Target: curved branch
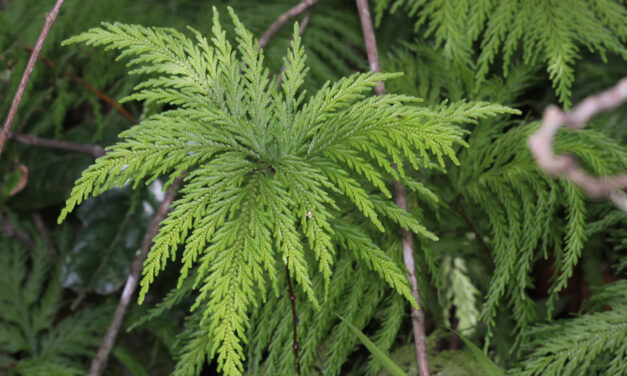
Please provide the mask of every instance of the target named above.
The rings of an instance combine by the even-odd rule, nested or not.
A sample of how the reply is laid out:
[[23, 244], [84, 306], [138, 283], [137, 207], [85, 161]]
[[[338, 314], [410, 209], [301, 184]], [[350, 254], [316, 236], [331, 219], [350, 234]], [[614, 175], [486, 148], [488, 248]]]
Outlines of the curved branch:
[[541, 126], [529, 139], [528, 143], [532, 154], [541, 169], [550, 174], [562, 176], [581, 188], [591, 197], [608, 197], [623, 210], [627, 212], [627, 197], [621, 189], [627, 188], [627, 173], [608, 177], [596, 177], [588, 174], [581, 169], [575, 159], [566, 155], [554, 155], [553, 140], [560, 127], [566, 125], [575, 130], [581, 129], [592, 117], [598, 114], [615, 108], [627, 100], [627, 78], [623, 78], [613, 87], [605, 91], [587, 98], [570, 111], [565, 112], [555, 106], [550, 106], [545, 110]]
[[83, 144], [64, 141], [60, 141], [42, 138], [30, 135], [11, 132], [9, 132], [9, 137], [21, 143], [36, 146], [53, 148], [58, 149], [78, 152], [91, 154], [95, 157], [102, 157], [105, 153], [104, 149], [100, 145], [88, 144]]
[[314, 5], [320, 0], [304, 0], [279, 16], [269, 27], [261, 36], [258, 41], [259, 47], [260, 49], [265, 47], [278, 31], [282, 29], [287, 23], [291, 19], [306, 11]]

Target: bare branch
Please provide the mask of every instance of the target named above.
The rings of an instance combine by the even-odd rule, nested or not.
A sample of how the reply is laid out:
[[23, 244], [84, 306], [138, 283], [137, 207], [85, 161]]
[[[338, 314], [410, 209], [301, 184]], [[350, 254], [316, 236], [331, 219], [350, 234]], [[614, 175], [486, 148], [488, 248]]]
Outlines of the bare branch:
[[73, 143], [71, 142], [47, 139], [29, 135], [10, 132], [9, 136], [16, 141], [26, 144], [36, 146], [45, 147], [91, 154], [96, 157], [104, 156], [105, 152], [104, 150], [100, 145]]
[[564, 177], [584, 190], [592, 198], [609, 197], [622, 209], [627, 211], [627, 197], [622, 190], [627, 187], [627, 174], [599, 178], [588, 174], [581, 169], [573, 157], [565, 155], [555, 155], [553, 149], [553, 140], [560, 127], [566, 125], [576, 130], [581, 128], [595, 115], [615, 108], [627, 100], [627, 78], [623, 78], [616, 86], [598, 94], [588, 97], [579, 104], [570, 112], [565, 112], [555, 106], [550, 106], [545, 110], [541, 127], [530, 137], [528, 142], [531, 151], [540, 168], [547, 173]]
[[[381, 72], [380, 67], [377, 47], [373, 25], [371, 19], [369, 8], [367, 0], [356, 0], [362, 28], [370, 68], [372, 72]], [[383, 82], [379, 81], [379, 84], [374, 89], [376, 95], [381, 95], [385, 94], [385, 88]]]
[[[418, 367], [420, 376], [428, 376], [430, 375], [426, 344], [426, 335], [424, 311], [421, 307], [417, 308], [412, 305], [411, 310], [412, 323]], [[401, 229], [402, 237], [403, 259], [409, 274], [407, 277], [410, 283], [413, 297], [420, 306], [421, 304], [415, 268], [414, 252], [413, 235], [409, 230]], [[403, 184], [399, 182], [394, 182], [395, 190], [396, 202], [399, 207], [407, 211], [408, 210], [406, 189]]]
[[60, 9], [64, 2], [64, 0], [58, 0], [51, 12], [46, 15], [46, 20], [32, 52], [18, 87], [18, 89], [14, 97], [8, 114], [2, 130], [0, 133], [0, 154], [1, 154], [12, 124], [14, 120], [28, 83], [36, 62], [50, 30], [56, 19]]
[[109, 355], [112, 349], [129, 305], [132, 296], [136, 289], [140, 273], [142, 269], [143, 263], [152, 244], [152, 240], [159, 230], [159, 224], [166, 216], [170, 206], [179, 190], [183, 177], [179, 176], [169, 188], [154, 217], [146, 233], [139, 251], [131, 266], [131, 270], [128, 277], [119, 302], [107, 331], [96, 356], [93, 360], [89, 372], [89, 376], [100, 376], [103, 372], [106, 366]]
[[265, 47], [277, 32], [283, 28], [287, 23], [291, 19], [297, 16], [316, 4], [320, 0], [304, 0], [279, 16], [262, 35], [259, 39], [258, 43], [260, 49]]
[[[418, 367], [420, 376], [430, 376], [426, 346], [425, 321], [423, 309], [412, 306], [411, 313]], [[380, 67], [375, 36], [367, 0], [356, 0], [358, 10], [365, 41], [370, 68], [374, 72], [380, 72]], [[402, 234], [403, 260], [409, 273], [407, 277], [410, 283], [413, 297], [418, 304], [421, 304], [420, 299], [415, 269], [413, 236], [411, 232], [403, 229]], [[406, 211], [408, 210], [406, 189], [404, 185], [398, 181], [394, 183], [395, 189], [396, 202], [398, 206]], [[385, 94], [384, 83], [380, 82], [374, 89], [376, 95], [381, 95]]]

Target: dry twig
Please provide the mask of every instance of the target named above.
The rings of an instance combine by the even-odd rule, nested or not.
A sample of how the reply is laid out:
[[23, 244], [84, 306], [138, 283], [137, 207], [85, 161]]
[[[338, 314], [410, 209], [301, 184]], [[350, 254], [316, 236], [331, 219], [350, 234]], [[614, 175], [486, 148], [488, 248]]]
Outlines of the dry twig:
[[627, 197], [621, 189], [627, 188], [627, 174], [623, 173], [615, 176], [598, 178], [588, 174], [581, 169], [573, 157], [566, 155], [555, 155], [553, 149], [553, 140], [560, 127], [567, 125], [575, 130], [583, 128], [590, 118], [598, 114], [615, 108], [627, 100], [627, 78], [623, 78], [617, 85], [605, 91], [587, 98], [570, 111], [565, 112], [555, 106], [549, 106], [544, 112], [542, 124], [538, 130], [530, 137], [528, 142], [532, 154], [540, 167], [547, 173], [564, 177], [584, 190], [592, 198], [608, 197], [623, 210], [627, 212]]
[[152, 240], [159, 230], [159, 224], [166, 216], [170, 205], [173, 201], [183, 180], [182, 176], [179, 176], [169, 188], [154, 217], [146, 233], [139, 251], [131, 266], [131, 270], [128, 277], [125, 285], [118, 305], [96, 356], [93, 360], [89, 372], [89, 376], [98, 376], [102, 374], [106, 366], [109, 355], [112, 349], [129, 305], [137, 286], [140, 273], [142, 269], [143, 263], [152, 244]]
[[[411, 313], [418, 367], [420, 376], [430, 376], [426, 346], [425, 324], [424, 313], [422, 309], [412, 306]], [[370, 68], [374, 72], [380, 72], [378, 55], [375, 36], [367, 0], [356, 0], [365, 42]], [[415, 271], [413, 235], [410, 231], [402, 229], [402, 242], [404, 263], [408, 271], [408, 279], [411, 286], [413, 299], [420, 305], [420, 299]], [[395, 189], [396, 202], [399, 207], [407, 211], [408, 209], [406, 187], [398, 181], [394, 183]], [[379, 95], [385, 94], [385, 88], [381, 81], [374, 89], [375, 93]]]
[[15, 95], [2, 130], [0, 133], [0, 154], [1, 154], [12, 124], [14, 120], [21, 102], [27, 85], [41, 50], [50, 30], [56, 19], [60, 9], [64, 2], [64, 0], [58, 0], [51, 12], [46, 15], [46, 20], [33, 50], [31, 54]]
[[30, 135], [9, 132], [9, 136], [16, 141], [26, 144], [36, 146], [45, 147], [91, 154], [95, 157], [103, 156], [105, 153], [104, 149], [99, 145], [74, 143], [65, 141], [60, 141], [42, 138]]
[[279, 30], [283, 28], [288, 21], [302, 13], [316, 4], [320, 0], [304, 0], [279, 16], [262, 35], [259, 39], [258, 44], [260, 48], [264, 48]]

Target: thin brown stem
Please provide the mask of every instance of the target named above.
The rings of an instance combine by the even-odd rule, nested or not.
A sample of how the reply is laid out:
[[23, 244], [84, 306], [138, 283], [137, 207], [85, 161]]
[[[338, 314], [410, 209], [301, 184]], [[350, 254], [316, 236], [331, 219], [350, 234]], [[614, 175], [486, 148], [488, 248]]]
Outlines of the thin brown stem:
[[152, 240], [159, 230], [159, 224], [166, 216], [170, 206], [179, 190], [183, 177], [179, 176], [168, 189], [166, 194], [157, 211], [145, 235], [139, 252], [131, 265], [131, 269], [115, 312], [96, 356], [93, 360], [89, 372], [89, 376], [100, 376], [106, 368], [107, 361], [116, 339], [133, 294], [136, 290], [140, 273], [142, 269], [143, 263], [152, 244]]
[[299, 353], [299, 346], [297, 330], [298, 320], [295, 303], [296, 298], [294, 293], [289, 269], [286, 264], [286, 277], [288, 285], [289, 293], [289, 297], [291, 305], [291, 309], [293, 321], [293, 348], [295, 359], [295, 363], [297, 375], [301, 376], [301, 369]]
[[18, 109], [23, 97], [36, 62], [51, 28], [57, 17], [60, 9], [64, 2], [64, 0], [57, 0], [57, 1], [51, 12], [46, 15], [46, 20], [29, 59], [23, 74], [16, 93], [14, 97], [8, 114], [3, 127], [0, 133], [0, 154], [1, 154], [12, 124], [17, 114]]
[[279, 16], [269, 27], [262, 35], [259, 39], [259, 48], [264, 48], [279, 30], [280, 30], [286, 25], [288, 21], [302, 13], [317, 3], [320, 0], [304, 0]]
[[[411, 313], [418, 367], [420, 376], [430, 376], [426, 346], [425, 322], [424, 311], [419, 307], [412, 305], [411, 309]], [[356, 0], [358, 10], [364, 37], [370, 68], [373, 72], [380, 72], [380, 68], [376, 42], [374, 31], [367, 0]], [[414, 248], [412, 232], [402, 229], [402, 236], [403, 259], [408, 272], [408, 278], [411, 288], [413, 297], [418, 305], [421, 304], [415, 271]], [[397, 181], [394, 185], [395, 189], [396, 202], [399, 207], [407, 211], [408, 209], [406, 188], [403, 184]], [[374, 89], [376, 95], [381, 95], [385, 94], [384, 83], [380, 82]]]
[[36, 146], [52, 148], [58, 149], [78, 152], [90, 154], [96, 157], [104, 156], [105, 152], [104, 150], [100, 145], [73, 143], [71, 142], [47, 139], [29, 135], [10, 132], [9, 134], [10, 138], [21, 143]]
[[[430, 376], [426, 344], [425, 318], [423, 308], [412, 306], [411, 311], [412, 323], [419, 374], [421, 376]], [[421, 305], [415, 268], [413, 234], [409, 231], [402, 228], [402, 239], [403, 257], [405, 265], [409, 273], [407, 277], [410, 283], [412, 295], [418, 304]], [[399, 182], [394, 183], [395, 188], [396, 202], [399, 207], [407, 211], [408, 210], [406, 189], [403, 184]]]
[[[369, 9], [368, 0], [356, 0], [358, 10], [365, 42], [367, 55], [371, 71], [374, 72], [381, 72], [375, 35]], [[385, 94], [385, 88], [383, 82], [380, 81], [378, 85], [374, 89], [376, 95], [381, 95]]]
[[[135, 124], [139, 121], [118, 103], [113, 99], [101, 91], [92, 86], [88, 83], [82, 78], [66, 70], [63, 70], [62, 73], [67, 77], [79, 84], [111, 106], [130, 121]], [[42, 55], [43, 56], [39, 56], [39, 61], [40, 60], [49, 67], [54, 69], [56, 67], [56, 63], [46, 57]], [[31, 52], [34, 50], [27, 46], [24, 49]]]

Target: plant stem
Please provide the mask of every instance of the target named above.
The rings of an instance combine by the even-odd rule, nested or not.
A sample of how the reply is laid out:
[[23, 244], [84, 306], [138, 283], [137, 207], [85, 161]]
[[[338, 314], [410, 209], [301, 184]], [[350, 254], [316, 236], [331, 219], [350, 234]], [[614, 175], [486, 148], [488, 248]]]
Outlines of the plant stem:
[[[415, 344], [418, 367], [420, 376], [430, 376], [426, 346], [425, 322], [423, 310], [412, 305], [411, 309], [411, 313]], [[364, 37], [370, 68], [373, 72], [380, 72], [380, 68], [375, 36], [367, 0], [356, 0], [358, 10]], [[408, 271], [408, 278], [412, 291], [412, 296], [419, 305], [421, 305], [415, 269], [413, 236], [410, 231], [402, 229], [402, 239], [403, 257], [405, 265]], [[406, 187], [398, 181], [394, 183], [396, 200], [398, 206], [406, 211], [408, 210]], [[381, 95], [385, 94], [385, 88], [382, 82], [380, 82], [374, 89], [376, 95]]]
[[[418, 367], [420, 376], [429, 376], [430, 374], [426, 347], [425, 320], [423, 308], [412, 306], [411, 311], [412, 322]], [[409, 230], [401, 229], [402, 235], [403, 259], [409, 273], [408, 278], [412, 291], [412, 295], [418, 304], [421, 305], [415, 269], [413, 235]], [[395, 188], [396, 202], [399, 207], [407, 211], [408, 210], [406, 189], [403, 184], [399, 182], [394, 183]]]
[[561, 176], [576, 185], [593, 198], [608, 197], [621, 209], [627, 212], [627, 195], [622, 190], [627, 187], [627, 173], [622, 173], [614, 176], [598, 177], [590, 175], [580, 167], [576, 160], [571, 155], [554, 155], [553, 142], [556, 133], [562, 126], [567, 125], [574, 130], [578, 130], [584, 127], [593, 116], [614, 109], [627, 101], [627, 76], [618, 82], [615, 86], [600, 93], [587, 97], [571, 110], [566, 112], [556, 106], [552, 105], [545, 109], [541, 125], [528, 139], [528, 145], [534, 158], [541, 169], [549, 174]]
[[179, 176], [169, 188], [154, 217], [145, 235], [139, 252], [131, 265], [131, 269], [115, 312], [96, 356], [93, 360], [89, 372], [89, 376], [100, 376], [105, 369], [109, 356], [114, 344], [130, 302], [131, 298], [137, 287], [139, 276], [142, 269], [143, 263], [152, 244], [152, 240], [158, 231], [160, 222], [166, 217], [169, 207], [173, 201], [182, 183], [183, 177]]
[[48, 35], [50, 30], [56, 19], [60, 9], [64, 2], [64, 0], [57, 0], [57, 1], [51, 12], [46, 15], [46, 20], [28, 61], [27, 65], [24, 71], [16, 93], [14, 97], [8, 114], [3, 127], [0, 133], [0, 154], [1, 154], [12, 124], [16, 116], [20, 104], [24, 95], [27, 85], [29, 81], [36, 62], [41, 52], [44, 43]]
[[29, 135], [10, 132], [9, 137], [21, 143], [36, 146], [46, 147], [91, 154], [95, 157], [103, 156], [105, 153], [104, 149], [99, 145], [75, 143], [63, 141], [52, 140]]
[[[97, 89], [88, 83], [82, 78], [66, 70], [63, 70], [62, 73], [69, 78], [79, 84], [92, 93], [104, 101], [116, 110], [134, 124], [138, 123], [138, 119], [131, 114], [118, 103], [113, 99], [107, 95], [103, 92]], [[49, 67], [54, 69], [56, 65], [53, 61], [42, 55], [43, 56], [39, 56], [39, 61], [40, 60]], [[27, 46], [24, 49], [31, 52], [34, 50]]]
[[278, 31], [283, 28], [288, 21], [302, 13], [317, 3], [320, 0], [304, 0], [279, 16], [260, 37], [258, 42], [259, 48], [264, 48]]
[[299, 347], [297, 331], [298, 319], [296, 312], [295, 302], [296, 298], [294, 294], [289, 269], [286, 264], [286, 276], [288, 285], [289, 293], [289, 298], [291, 303], [291, 307], [293, 322], [293, 348], [295, 359], [296, 369], [297, 375], [301, 376], [301, 370], [299, 352]]

